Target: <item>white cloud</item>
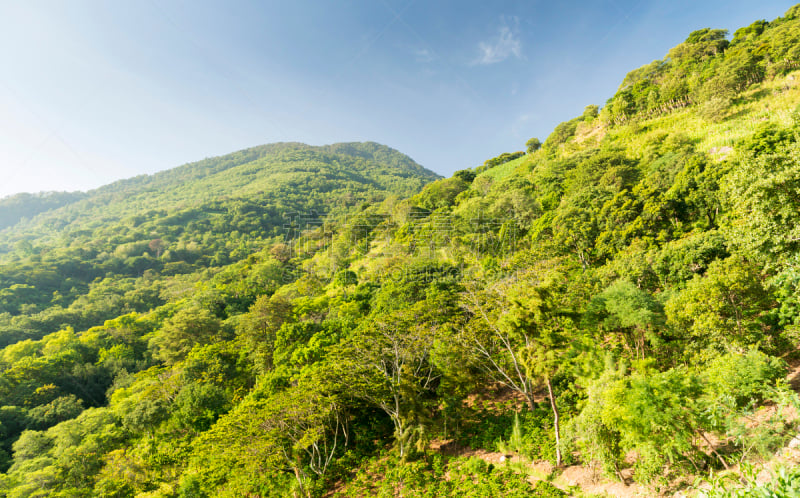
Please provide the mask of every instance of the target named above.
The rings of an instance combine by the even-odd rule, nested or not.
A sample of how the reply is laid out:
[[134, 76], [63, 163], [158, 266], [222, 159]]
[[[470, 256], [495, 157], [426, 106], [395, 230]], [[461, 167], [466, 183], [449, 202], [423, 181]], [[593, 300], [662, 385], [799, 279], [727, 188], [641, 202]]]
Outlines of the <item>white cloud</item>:
[[422, 63], [429, 63], [433, 61], [435, 57], [431, 51], [427, 49], [419, 49], [415, 51], [415, 55], [417, 62]]
[[507, 25], [502, 25], [499, 30], [498, 36], [492, 40], [479, 43], [479, 56], [471, 63], [474, 65], [485, 65], [497, 63], [505, 60], [512, 56], [521, 59], [522, 57], [522, 45], [517, 35], [512, 28]]

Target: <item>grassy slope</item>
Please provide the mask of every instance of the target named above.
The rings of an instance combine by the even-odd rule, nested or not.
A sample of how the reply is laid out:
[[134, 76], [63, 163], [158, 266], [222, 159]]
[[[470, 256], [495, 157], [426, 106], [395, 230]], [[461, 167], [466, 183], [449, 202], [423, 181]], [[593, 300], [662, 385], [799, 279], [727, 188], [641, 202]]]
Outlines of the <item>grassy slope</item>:
[[529, 163], [530, 159], [528, 155], [523, 156], [495, 167], [487, 170], [479, 175], [477, 177], [486, 177], [490, 178], [494, 181], [499, 181], [514, 174], [517, 169], [521, 166]]
[[681, 132], [696, 142], [698, 151], [709, 153], [715, 148], [730, 146], [752, 133], [758, 128], [768, 123], [773, 123], [789, 127], [793, 122], [793, 111], [800, 102], [800, 85], [798, 85], [798, 71], [784, 77], [754, 85], [742, 94], [730, 111], [728, 117], [719, 122], [711, 122], [697, 115], [696, 108], [690, 107], [658, 117], [609, 130], [608, 139], [625, 146], [627, 152], [634, 157], [641, 157], [645, 149], [659, 134]]
[[[697, 150], [717, 159], [724, 159], [724, 155], [715, 152], [723, 147], [729, 147], [765, 125], [774, 124], [784, 127], [792, 125], [795, 119], [795, 110], [800, 104], [800, 71], [795, 71], [785, 76], [754, 85], [741, 94], [728, 113], [727, 117], [717, 122], [712, 122], [699, 116], [696, 107], [692, 106], [653, 118], [632, 122], [623, 126], [609, 127], [598, 120], [584, 130], [580, 130], [560, 148], [560, 154], [564, 156], [595, 147], [603, 140], [623, 149], [630, 157], [641, 158], [648, 146], [670, 134], [682, 133], [695, 143]], [[533, 155], [529, 154], [487, 170], [477, 176], [487, 177], [496, 182], [531, 169], [537, 155], [546, 152], [540, 151]]]

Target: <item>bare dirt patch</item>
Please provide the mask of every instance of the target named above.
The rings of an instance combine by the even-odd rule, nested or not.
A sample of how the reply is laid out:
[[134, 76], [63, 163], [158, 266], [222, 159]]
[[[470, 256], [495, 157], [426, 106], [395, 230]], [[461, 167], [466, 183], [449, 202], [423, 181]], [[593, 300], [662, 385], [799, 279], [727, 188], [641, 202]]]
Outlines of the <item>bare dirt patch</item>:
[[[561, 474], [553, 482], [560, 487], [565, 488], [577, 486], [583, 493], [624, 498], [659, 496], [654, 491], [636, 484], [629, 484], [605, 478], [596, 468], [574, 465], [565, 468]], [[621, 474], [628, 482], [633, 474], [633, 469], [622, 469]]]
[[[510, 404], [517, 411], [524, 409], [526, 404], [524, 396], [520, 393], [499, 383], [495, 383], [488, 386], [479, 392], [468, 396], [464, 401], [465, 406], [472, 408], [479, 407], [492, 412], [498, 413], [505, 412]], [[534, 399], [539, 402], [545, 399], [543, 394]]]

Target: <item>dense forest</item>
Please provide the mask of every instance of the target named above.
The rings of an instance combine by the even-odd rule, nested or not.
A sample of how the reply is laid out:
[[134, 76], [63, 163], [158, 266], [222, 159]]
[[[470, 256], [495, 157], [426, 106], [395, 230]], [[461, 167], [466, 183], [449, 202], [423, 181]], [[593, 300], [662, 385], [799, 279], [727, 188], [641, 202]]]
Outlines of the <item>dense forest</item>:
[[800, 4], [773, 21], [759, 21], [735, 31], [698, 29], [661, 59], [627, 74], [614, 97], [557, 126], [544, 141], [532, 137], [522, 147], [442, 179], [397, 151], [372, 142], [314, 147], [296, 143], [266, 145], [111, 184], [91, 192], [18, 195], [0, 201], [0, 491], [7, 497], [483, 496], [796, 496], [800, 491], [800, 76]]

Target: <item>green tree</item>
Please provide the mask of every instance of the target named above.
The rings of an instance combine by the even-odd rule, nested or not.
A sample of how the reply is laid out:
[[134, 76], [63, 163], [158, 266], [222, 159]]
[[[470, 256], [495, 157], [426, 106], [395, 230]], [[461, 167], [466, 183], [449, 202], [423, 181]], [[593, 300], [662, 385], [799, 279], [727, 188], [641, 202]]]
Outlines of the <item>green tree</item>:
[[587, 324], [598, 328], [600, 332], [620, 334], [623, 338], [623, 344], [633, 359], [645, 359], [648, 341], [651, 346], [659, 341], [657, 333], [664, 320], [659, 305], [650, 295], [643, 291], [627, 280], [618, 280], [592, 299], [588, 306], [584, 319]]
[[542, 144], [540, 140], [536, 137], [531, 137], [526, 143], [526, 149], [528, 154], [532, 154], [541, 148]]
[[221, 330], [221, 321], [206, 309], [195, 305], [191, 305], [181, 309], [165, 322], [162, 328], [150, 341], [150, 347], [155, 357], [168, 364], [173, 364], [183, 359], [195, 345], [209, 343]]
[[712, 262], [704, 276], [695, 276], [683, 291], [671, 298], [667, 303], [665, 309], [668, 323], [685, 338], [687, 351], [707, 354], [713, 351], [727, 351], [745, 348], [760, 342], [767, 346], [774, 337], [765, 313], [773, 306], [773, 302], [763, 285], [761, 274], [757, 265], [735, 256]]
[[353, 396], [367, 401], [383, 410], [392, 422], [399, 456], [404, 459], [414, 450], [415, 444], [424, 442], [423, 431], [433, 405], [432, 395], [440, 374], [433, 361], [434, 348], [440, 332], [436, 324], [420, 320], [413, 312], [397, 312], [378, 317], [370, 321], [370, 325], [357, 329], [353, 336], [339, 348], [334, 357], [343, 378]]
[[271, 296], [267, 295], [259, 296], [243, 319], [239, 328], [239, 333], [247, 347], [248, 354], [255, 365], [257, 371], [264, 372], [271, 370], [274, 366], [275, 341], [277, 332], [283, 324], [294, 320], [292, 300], [287, 296], [282, 294], [276, 294]]
[[468, 326], [465, 339], [473, 348], [483, 370], [494, 380], [521, 394], [525, 399], [530, 410], [535, 412], [536, 406], [535, 395], [543, 383], [546, 388], [549, 402], [554, 418], [554, 429], [556, 444], [556, 463], [561, 466], [560, 417], [552, 380], [559, 373], [565, 370], [569, 363], [570, 347], [579, 336], [573, 322], [573, 312], [565, 306], [565, 298], [559, 273], [551, 273], [544, 282], [533, 285], [501, 283], [481, 292], [467, 291], [465, 295], [466, 305], [473, 314], [473, 320]]
[[646, 367], [641, 367], [628, 376], [612, 381], [608, 378], [597, 381], [605, 384], [605, 388], [600, 391], [602, 397], [600, 413], [600, 422], [619, 435], [619, 443], [623, 453], [634, 450], [639, 454], [636, 469], [637, 478], [647, 482], [660, 473], [664, 465], [669, 461], [684, 460], [694, 464], [701, 452], [694, 443], [702, 429], [700, 417], [701, 409], [697, 401], [701, 393], [701, 386], [697, 378], [685, 369], [671, 369], [662, 373]]
[[784, 254], [792, 254], [800, 250], [800, 143], [795, 142], [773, 153], [760, 154], [743, 158], [737, 167], [724, 179], [724, 191], [732, 209], [730, 219], [725, 229], [731, 242], [746, 252], [751, 258], [772, 263]]
[[261, 386], [195, 441], [189, 471], [201, 481], [203, 490], [211, 493], [217, 488], [223, 486], [235, 493], [244, 494], [261, 489], [266, 496], [288, 496], [291, 487], [286, 481], [286, 469], [290, 471], [296, 489], [303, 496], [310, 496], [312, 476], [323, 477], [333, 460], [347, 442], [348, 435], [347, 418], [337, 398], [325, 390], [326, 383], [300, 381], [297, 386], [269, 395]]
[[206, 383], [200, 384], [192, 382], [182, 387], [174, 399], [174, 405], [171, 409], [181, 427], [191, 429], [199, 433], [208, 430], [222, 413], [228, 412], [229, 404], [228, 400], [223, 390], [214, 384]]

